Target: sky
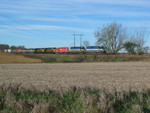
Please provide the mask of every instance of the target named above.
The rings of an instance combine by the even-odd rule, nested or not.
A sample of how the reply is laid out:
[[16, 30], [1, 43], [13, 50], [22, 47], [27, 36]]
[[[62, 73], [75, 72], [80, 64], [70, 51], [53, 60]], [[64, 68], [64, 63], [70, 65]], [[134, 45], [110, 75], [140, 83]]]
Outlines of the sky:
[[[0, 0], [0, 43], [12, 45], [23, 45], [28, 48], [45, 47], [69, 47], [74, 46], [74, 38], [73, 34], [83, 34], [83, 37], [77, 36], [75, 38], [76, 47], [80, 45], [80, 37], [84, 42], [86, 40], [90, 42], [90, 45], [95, 45], [96, 41], [96, 37], [94, 35], [95, 31], [101, 28], [105, 25], [115, 21], [122, 24], [123, 26], [129, 30], [137, 29], [141, 27], [147, 29], [147, 32], [150, 32], [150, 0]], [[147, 47], [150, 46], [150, 36], [145, 37]]]

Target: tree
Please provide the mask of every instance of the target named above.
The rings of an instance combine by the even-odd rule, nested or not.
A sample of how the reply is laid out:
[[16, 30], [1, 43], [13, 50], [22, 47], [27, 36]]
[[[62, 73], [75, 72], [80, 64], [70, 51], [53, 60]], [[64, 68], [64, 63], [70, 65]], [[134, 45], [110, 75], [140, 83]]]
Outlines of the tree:
[[150, 48], [147, 46], [143, 48], [143, 52], [145, 53], [149, 53], [150, 52]]
[[126, 31], [122, 26], [121, 24], [114, 22], [113, 22], [109, 24], [104, 26], [102, 29], [97, 29], [99, 30], [95, 31], [95, 36], [97, 39], [97, 44], [100, 45], [104, 46], [110, 54], [111, 53], [116, 53], [123, 48], [123, 45], [127, 37], [126, 32]]
[[131, 42], [126, 42], [124, 45], [125, 50], [129, 53], [131, 54], [135, 54], [136, 52], [136, 48], [139, 46], [135, 43]]
[[90, 46], [90, 45], [89, 41], [85, 40], [84, 42], [83, 40], [83, 44], [85, 47]]
[[11, 46], [10, 49], [25, 49], [25, 46]]
[[9, 48], [13, 50], [19, 48], [16, 46], [12, 46]]
[[139, 28], [135, 30], [134, 29], [133, 33], [129, 34], [131, 35], [130, 38], [130, 42], [137, 44], [138, 46], [136, 49], [136, 53], [139, 54], [144, 54], [147, 50], [145, 49], [149, 48], [145, 46], [145, 38], [147, 35], [147, 30], [143, 28]]
[[25, 46], [19, 46], [16, 48], [21, 49], [25, 49]]
[[9, 49], [9, 45], [5, 44], [0, 44], [0, 50], [3, 51], [6, 49]]

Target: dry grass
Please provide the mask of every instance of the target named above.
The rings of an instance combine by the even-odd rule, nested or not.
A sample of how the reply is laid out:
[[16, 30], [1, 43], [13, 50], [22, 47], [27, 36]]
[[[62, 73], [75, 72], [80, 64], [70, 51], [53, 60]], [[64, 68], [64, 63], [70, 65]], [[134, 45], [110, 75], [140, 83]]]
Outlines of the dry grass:
[[13, 84], [15, 85], [6, 86], [3, 84], [0, 88], [0, 112], [3, 113], [150, 113], [150, 89], [144, 90], [139, 92], [130, 90], [131, 91], [124, 91], [118, 92], [115, 90], [111, 93], [106, 90], [103, 90], [91, 88], [82, 88], [72, 87], [65, 91], [57, 92], [50, 89], [47, 90], [42, 92], [31, 89], [27, 90], [22, 88], [21, 85]]
[[111, 54], [106, 55], [98, 54], [97, 55], [95, 54], [68, 54], [69, 55], [65, 54], [21, 54], [23, 55], [30, 58], [37, 58], [42, 59], [40, 60], [44, 63], [64, 63], [71, 62], [69, 63], [78, 62], [121, 62], [138, 61], [150, 61], [150, 54], [138, 55], [121, 54], [113, 54], [115, 55]]
[[30, 58], [25, 57], [20, 55], [16, 55], [11, 53], [8, 53], [0, 52], [0, 63], [4, 64], [5, 63], [38, 63], [42, 61], [40, 59]]

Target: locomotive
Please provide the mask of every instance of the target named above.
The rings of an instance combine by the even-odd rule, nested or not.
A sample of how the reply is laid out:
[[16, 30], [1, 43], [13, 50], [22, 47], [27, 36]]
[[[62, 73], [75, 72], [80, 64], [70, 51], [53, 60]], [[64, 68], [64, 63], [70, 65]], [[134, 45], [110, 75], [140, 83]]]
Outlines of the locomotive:
[[37, 48], [23, 49], [19, 49], [13, 50], [10, 52], [17, 53], [30, 53], [39, 54], [37, 53], [46, 54], [86, 54], [90, 53], [90, 54], [92, 53], [97, 54], [106, 53], [106, 49], [104, 47], [100, 46], [89, 46], [87, 47], [69, 47], [71, 48], [67, 47], [61, 47], [55, 48], [57, 47], [45, 48]]

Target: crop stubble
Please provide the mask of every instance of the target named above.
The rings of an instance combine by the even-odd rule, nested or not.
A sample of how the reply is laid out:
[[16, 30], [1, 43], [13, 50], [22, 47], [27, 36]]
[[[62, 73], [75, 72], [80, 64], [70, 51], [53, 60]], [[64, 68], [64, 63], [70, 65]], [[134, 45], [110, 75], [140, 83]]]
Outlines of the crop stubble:
[[0, 84], [4, 84], [2, 83], [9, 84], [17, 84], [21, 83], [21, 86], [27, 88], [35, 88], [39, 90], [51, 89], [56, 90], [63, 88], [65, 89], [73, 86], [82, 87], [91, 87], [102, 88], [106, 88], [111, 90], [115, 88], [118, 90], [127, 90], [131, 87], [133, 89], [139, 90], [140, 89], [150, 88], [150, 62], [117, 62], [111, 63], [66, 63], [44, 64], [0, 64]]

